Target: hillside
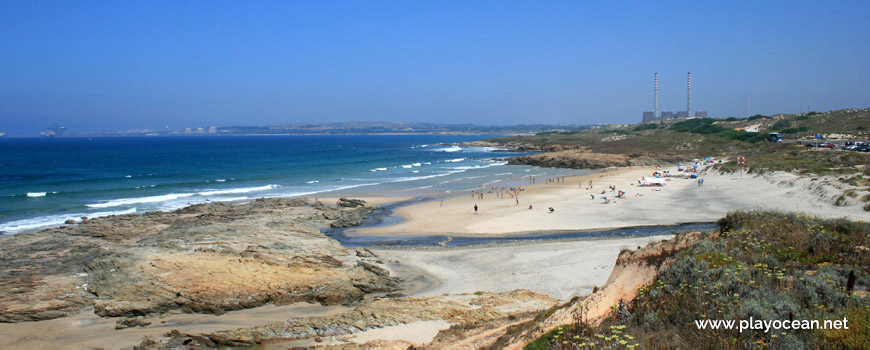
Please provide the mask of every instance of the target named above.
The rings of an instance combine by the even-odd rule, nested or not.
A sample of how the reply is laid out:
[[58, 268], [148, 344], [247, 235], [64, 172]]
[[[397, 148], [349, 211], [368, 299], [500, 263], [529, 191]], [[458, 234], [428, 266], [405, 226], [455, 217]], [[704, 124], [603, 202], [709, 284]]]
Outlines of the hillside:
[[[724, 162], [716, 165], [718, 170], [726, 172], [744, 171], [755, 174], [771, 171], [786, 171], [826, 181], [840, 182], [843, 194], [834, 199], [839, 205], [857, 202], [863, 203], [865, 210], [870, 211], [870, 153], [806, 147], [797, 142], [812, 140], [815, 133], [820, 133], [827, 139], [850, 140], [870, 140], [870, 108], [864, 109], [849, 109], [817, 113], [765, 116], [759, 115], [742, 119], [688, 119], [617, 126], [569, 132], [547, 132], [529, 136], [517, 136], [488, 139], [487, 142], [516, 149], [541, 151], [546, 153], [512, 159], [510, 163], [549, 167], [586, 168], [674, 163], [680, 160], [711, 157]], [[765, 141], [768, 132], [784, 132], [787, 142], [772, 143]], [[757, 128], [759, 132], [738, 131], [737, 128]], [[738, 156], [746, 157], [746, 164], [737, 164]]]
[[[784, 132], [786, 140], [811, 140], [816, 132], [830, 139], [846, 139], [865, 140], [870, 139], [870, 108], [864, 109], [849, 109], [826, 112], [767, 116], [758, 115], [742, 119], [671, 119], [662, 123], [653, 122], [630, 125], [620, 125], [566, 132], [545, 132], [530, 136], [518, 136], [495, 138], [487, 140], [496, 144], [507, 145], [525, 145], [533, 149], [546, 150], [553, 148], [583, 148], [593, 152], [614, 154], [658, 156], [680, 155], [715, 156], [732, 152], [764, 153], [780, 149], [763, 143], [769, 132]], [[734, 130], [739, 128], [758, 129], [758, 133]]]
[[[870, 227], [867, 223], [844, 220], [824, 220], [805, 215], [770, 212], [733, 212], [718, 222], [719, 232], [678, 236], [671, 242], [652, 245], [636, 252], [624, 252], [620, 257], [608, 283], [600, 292], [571, 302], [541, 318], [513, 329], [513, 335], [504, 337], [493, 348], [524, 345], [526, 349], [575, 349], [579, 348], [612, 349], [693, 349], [704, 343], [705, 348], [728, 349], [817, 349], [826, 348], [867, 349], [870, 343], [870, 310], [868, 306], [868, 288], [870, 284], [870, 261], [867, 254]], [[813, 321], [848, 320], [848, 330], [816, 329], [791, 330], [786, 328], [730, 330], [699, 329], [696, 321], [713, 320], [751, 320]], [[638, 277], [650, 272], [655, 276], [651, 279]], [[688, 247], [676, 242], [692, 242]], [[641, 285], [630, 281], [645, 281]]]

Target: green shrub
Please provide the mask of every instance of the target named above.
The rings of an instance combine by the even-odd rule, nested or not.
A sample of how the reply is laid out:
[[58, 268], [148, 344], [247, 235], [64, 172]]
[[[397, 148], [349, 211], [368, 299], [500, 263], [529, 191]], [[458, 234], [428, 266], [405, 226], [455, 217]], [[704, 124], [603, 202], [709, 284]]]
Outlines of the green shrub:
[[861, 308], [855, 308], [847, 310], [845, 318], [849, 320], [849, 330], [827, 330], [823, 331], [824, 336], [827, 341], [835, 344], [839, 343], [844, 345], [848, 348], [855, 349], [870, 349], [870, 307], [865, 307]]
[[[866, 296], [849, 294], [846, 287], [851, 272], [857, 274], [857, 286], [866, 286], [870, 280], [866, 267], [870, 265], [870, 256], [855, 248], [870, 245], [870, 224], [842, 219], [820, 219], [801, 214], [753, 211], [731, 212], [717, 223], [722, 234], [702, 239], [675, 255], [673, 262], [660, 272], [652, 284], [642, 287], [637, 298], [631, 304], [628, 318], [618, 318], [615, 313], [603, 321], [597, 332], [604, 333], [615, 324], [626, 324], [623, 335], [638, 339], [642, 348], [674, 348], [673, 339], [680, 339], [683, 344], [705, 344], [705, 348], [759, 348], [758, 344], [772, 344], [769, 348], [866, 348], [870, 339], [870, 313]], [[849, 318], [850, 322], [862, 322], [862, 326], [848, 332], [792, 331], [780, 329], [767, 333], [761, 331], [711, 330], [700, 331], [692, 326], [697, 319], [746, 319], [750, 318], [766, 320], [785, 319], [820, 320]]]
[[772, 130], [779, 130], [787, 128], [791, 126], [792, 122], [788, 120], [785, 119], [777, 121], [771, 127]]
[[726, 129], [722, 131], [717, 135], [725, 138], [730, 139], [754, 143], [764, 141], [766, 140], [766, 135], [756, 132], [750, 132]]
[[656, 129], [658, 126], [659, 125], [654, 123], [650, 123], [648, 124], [642, 124], [638, 126], [633, 129], [635, 131], [640, 131], [645, 130]]
[[670, 129], [680, 132], [691, 132], [696, 129], [708, 125], [712, 125], [715, 120], [711, 118], [703, 118], [699, 119], [697, 118], [678, 122], [671, 125]]
[[781, 131], [784, 134], [791, 134], [800, 133], [812, 130], [812, 129], [808, 127], [802, 126], [803, 127], [791, 128], [785, 129]]
[[630, 135], [631, 133], [625, 130], [617, 129], [613, 129], [611, 130], [607, 130], [599, 132], [601, 134], [609, 134], [626, 135]]

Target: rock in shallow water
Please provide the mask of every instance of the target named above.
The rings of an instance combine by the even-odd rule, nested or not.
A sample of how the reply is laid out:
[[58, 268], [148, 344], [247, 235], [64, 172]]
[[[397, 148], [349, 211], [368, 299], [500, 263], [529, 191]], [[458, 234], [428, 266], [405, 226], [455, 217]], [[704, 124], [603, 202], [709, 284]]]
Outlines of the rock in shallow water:
[[[0, 261], [0, 323], [57, 318], [75, 313], [92, 304], [98, 316], [131, 317], [173, 311], [220, 314], [227, 311], [260, 306], [267, 303], [286, 304], [301, 301], [318, 302], [324, 304], [347, 304], [361, 299], [366, 293], [394, 291], [399, 281], [378, 270], [356, 265], [360, 258], [333, 240], [320, 233], [319, 229], [332, 223], [321, 214], [337, 209], [305, 207], [305, 200], [261, 199], [247, 205], [216, 203], [192, 206], [174, 212], [124, 215], [87, 220], [78, 225], [45, 230], [37, 233], [0, 237], [0, 243], [5, 249]], [[372, 209], [361, 207], [356, 209], [341, 209], [337, 220], [366, 216]]]

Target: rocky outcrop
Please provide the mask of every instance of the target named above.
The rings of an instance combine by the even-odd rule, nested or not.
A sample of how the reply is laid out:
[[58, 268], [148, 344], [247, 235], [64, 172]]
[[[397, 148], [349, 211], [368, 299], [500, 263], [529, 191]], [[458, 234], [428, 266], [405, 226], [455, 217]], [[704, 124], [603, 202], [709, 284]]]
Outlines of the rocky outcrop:
[[330, 216], [333, 220], [330, 225], [331, 227], [335, 228], [352, 227], [362, 225], [363, 220], [367, 219], [374, 209], [369, 207], [361, 207], [356, 210], [348, 211], [338, 211]]
[[508, 164], [519, 165], [528, 165], [555, 168], [586, 169], [593, 169], [604, 168], [614, 166], [629, 166], [629, 157], [624, 155], [595, 153], [582, 150], [568, 150], [562, 151], [546, 153], [517, 157], [508, 160]]
[[319, 317], [296, 318], [259, 327], [201, 334], [184, 334], [177, 332], [171, 333], [172, 339], [166, 344], [148, 344], [155, 347], [179, 343], [209, 346], [251, 346], [257, 344], [306, 339], [321, 339], [327, 337], [340, 337], [363, 331], [427, 320], [444, 320], [451, 323], [470, 324], [480, 323], [500, 319], [508, 319], [516, 315], [541, 311], [553, 306], [558, 301], [550, 297], [524, 290], [502, 293], [483, 293], [417, 298], [412, 297], [380, 298], [363, 303], [353, 310], [329, 316]]
[[343, 197], [338, 200], [337, 206], [345, 208], [354, 208], [363, 207], [367, 204], [364, 200], [358, 199], [348, 199]]
[[360, 300], [368, 293], [394, 291], [399, 281], [379, 266], [320, 233], [320, 229], [338, 221], [343, 225], [357, 224], [373, 209], [368, 207], [346, 208], [310, 207], [305, 199], [261, 199], [245, 205], [217, 203], [190, 206], [173, 212], [157, 212], [90, 219], [79, 224], [0, 238], [0, 314], [0, 323], [50, 319], [69, 315], [91, 305], [99, 316], [128, 318], [172, 311], [219, 314], [231, 310], [255, 307], [269, 303], [284, 304], [305, 301], [327, 304], [347, 304]]
[[[547, 151], [549, 153], [544, 153], [507, 159], [508, 163], [515, 165], [527, 165], [554, 168], [585, 169], [595, 169], [611, 167], [638, 166], [653, 166], [668, 163], [674, 163], [681, 160], [681, 157], [671, 156], [654, 157], [646, 156], [632, 156], [621, 154], [613, 154], [597, 153], [581, 149], [571, 149], [567, 150]], [[559, 149], [558, 145], [553, 147]]]
[[503, 143], [499, 143], [488, 141], [472, 141], [456, 144], [460, 146], [473, 147], [482, 147], [491, 148], [493, 152], [555, 152], [567, 150], [580, 149], [583, 147], [575, 144], [560, 145], [562, 144], [544, 145], [536, 145], [528, 143], [513, 142]]

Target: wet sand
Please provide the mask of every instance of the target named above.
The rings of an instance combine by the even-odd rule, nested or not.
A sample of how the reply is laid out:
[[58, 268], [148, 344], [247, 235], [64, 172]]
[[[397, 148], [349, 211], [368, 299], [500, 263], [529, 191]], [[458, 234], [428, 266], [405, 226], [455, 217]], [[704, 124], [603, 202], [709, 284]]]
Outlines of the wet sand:
[[609, 276], [620, 250], [635, 249], [650, 242], [668, 239], [671, 235], [624, 238], [588, 239], [553, 242], [517, 242], [510, 244], [489, 244], [479, 247], [437, 248], [419, 249], [412, 248], [370, 249], [388, 262], [387, 266], [393, 274], [410, 280], [408, 286], [415, 289], [404, 292], [414, 296], [431, 296], [447, 294], [473, 293], [477, 291], [502, 292], [524, 289], [543, 294], [565, 301], [574, 296], [589, 294], [595, 286], [602, 286]]

